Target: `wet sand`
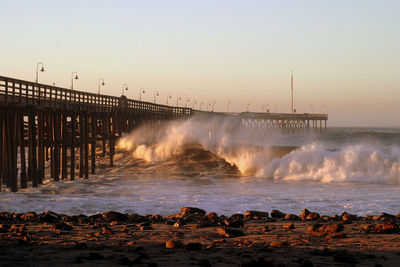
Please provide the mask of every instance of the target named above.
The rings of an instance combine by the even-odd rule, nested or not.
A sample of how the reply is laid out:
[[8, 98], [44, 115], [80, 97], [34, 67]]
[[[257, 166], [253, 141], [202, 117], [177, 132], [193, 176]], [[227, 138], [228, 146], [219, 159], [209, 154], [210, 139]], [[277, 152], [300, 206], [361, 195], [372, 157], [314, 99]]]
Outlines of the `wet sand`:
[[69, 216], [54, 213], [49, 211], [39, 214], [32, 213], [16, 214], [4, 212], [0, 213], [0, 266], [115, 266], [119, 265], [136, 266], [400, 266], [400, 215], [383, 214], [375, 217], [361, 217], [345, 213], [339, 216], [324, 216], [304, 210], [300, 215], [289, 215], [278, 211], [268, 212], [259, 212], [251, 211], [226, 217], [195, 208], [182, 208], [179, 213], [167, 217], [109, 212], [88, 216], [83, 215]]

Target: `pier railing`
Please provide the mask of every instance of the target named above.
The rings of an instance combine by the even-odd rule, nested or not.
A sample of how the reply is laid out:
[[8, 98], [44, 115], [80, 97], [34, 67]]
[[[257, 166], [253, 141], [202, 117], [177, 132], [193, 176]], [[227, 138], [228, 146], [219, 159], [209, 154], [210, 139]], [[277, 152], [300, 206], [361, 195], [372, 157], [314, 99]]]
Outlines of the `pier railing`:
[[122, 107], [130, 109], [151, 111], [157, 113], [168, 113], [173, 115], [174, 117], [192, 115], [192, 109], [183, 107], [174, 107], [142, 101], [135, 100], [124, 97], [118, 97], [79, 91], [59, 87], [0, 76], [0, 103], [18, 106], [24, 105], [27, 106], [40, 106], [48, 108], [58, 108], [101, 112], [114, 111]]

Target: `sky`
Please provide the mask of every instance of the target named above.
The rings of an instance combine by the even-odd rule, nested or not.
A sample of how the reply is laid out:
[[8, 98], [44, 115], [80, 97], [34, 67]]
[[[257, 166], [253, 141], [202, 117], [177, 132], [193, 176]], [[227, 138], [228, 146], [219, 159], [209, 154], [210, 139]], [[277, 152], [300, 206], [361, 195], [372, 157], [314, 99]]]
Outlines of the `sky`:
[[257, 112], [268, 109], [272, 112], [290, 112], [290, 74], [294, 70], [294, 106], [298, 113], [325, 113], [329, 115], [328, 126], [400, 127], [400, 74], [400, 1], [396, 0], [331, 0], [284, 0], [280, 1], [236, 0], [196, 0], [89, 1], [0, 0], [1, 7], [0, 26], [0, 75], [34, 81], [37, 63], [42, 61], [46, 71], [39, 74], [39, 82], [67, 88], [71, 87], [71, 72], [78, 71], [79, 79], [74, 82], [74, 89], [96, 93], [100, 77], [104, 79], [105, 85], [101, 87], [101, 93], [116, 96], [121, 96], [123, 84], [128, 84], [127, 98], [138, 99], [141, 86], [145, 91], [141, 99], [148, 101], [165, 104], [170, 94], [169, 104], [200, 108], [198, 103], [203, 102], [202, 110], [215, 101], [215, 111], [226, 111], [230, 101], [229, 110], [239, 112], [247, 110]]

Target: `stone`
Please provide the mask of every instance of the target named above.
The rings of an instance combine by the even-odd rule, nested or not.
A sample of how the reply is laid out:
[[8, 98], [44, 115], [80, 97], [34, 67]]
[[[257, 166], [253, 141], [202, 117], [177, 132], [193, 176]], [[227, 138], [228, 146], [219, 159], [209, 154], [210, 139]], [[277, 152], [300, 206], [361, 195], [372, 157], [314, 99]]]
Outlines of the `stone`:
[[217, 230], [218, 233], [222, 236], [230, 238], [234, 238], [237, 237], [245, 235], [243, 234], [245, 233], [241, 230], [237, 228], [227, 227], [218, 227]]
[[42, 218], [43, 221], [47, 223], [54, 223], [59, 221], [59, 219], [57, 215], [53, 213], [46, 213], [48, 214], [44, 214], [44, 216]]
[[110, 226], [118, 225], [120, 223], [117, 221], [112, 221], [111, 223], [110, 221]]
[[231, 221], [238, 219], [244, 220], [242, 219], [244, 219], [244, 215], [239, 213], [235, 214], [234, 214], [227, 218], [226, 219], [226, 220]]
[[316, 223], [317, 224], [310, 225], [308, 228], [307, 232], [311, 234], [329, 235], [330, 234], [342, 232], [344, 229], [344, 227], [342, 223], [326, 223], [322, 224]]
[[249, 210], [244, 212], [244, 217], [248, 217], [256, 219], [265, 218], [269, 216], [268, 212], [259, 211]]
[[395, 216], [396, 219], [400, 219], [400, 213]]
[[388, 233], [386, 234], [395, 233], [400, 233], [400, 227], [395, 221], [391, 220], [388, 220], [384, 222], [385, 223], [374, 225], [367, 225], [363, 227], [363, 230], [368, 233]]
[[123, 214], [118, 212], [112, 211], [108, 211], [110, 212], [104, 212], [102, 215], [102, 216], [105, 220], [114, 221], [118, 221], [125, 222], [127, 220], [128, 216], [127, 214]]
[[158, 215], [154, 215], [149, 218], [154, 222], [164, 222], [165, 219], [160, 215], [156, 214]]
[[288, 224], [284, 224], [283, 227], [283, 228], [288, 229], [294, 229], [295, 228], [293, 223], [286, 223]]
[[316, 220], [320, 218], [320, 215], [318, 213], [312, 212], [308, 214], [306, 218], [306, 220]]
[[186, 243], [185, 249], [195, 251], [201, 250], [202, 248], [202, 244], [199, 242], [191, 242], [187, 244]]
[[113, 233], [112, 229], [109, 228], [105, 226], [102, 228], [102, 234], [113, 234]]
[[302, 212], [301, 216], [300, 216], [302, 220], [306, 220], [308, 215], [311, 213], [308, 209], [303, 209]]
[[205, 215], [206, 213], [206, 211], [202, 209], [193, 207], [184, 207], [180, 209], [181, 216], [182, 215], [192, 214], [196, 214]]
[[215, 212], [212, 212], [208, 214], [204, 217], [210, 222], [216, 224], [218, 224], [221, 220]]
[[352, 214], [346, 213], [348, 212], [343, 212], [341, 218], [342, 216], [342, 221], [345, 222], [350, 222], [357, 219], [357, 216]]
[[227, 219], [224, 221], [226, 226], [237, 228], [242, 228], [244, 227], [244, 223], [242, 219], [236, 219], [231, 221], [228, 219]]
[[285, 218], [286, 214], [278, 210], [272, 210], [271, 213], [271, 217], [274, 218]]
[[74, 227], [68, 224], [63, 222], [58, 222], [60, 223], [57, 223], [53, 225], [52, 224], [51, 230], [54, 231], [58, 230], [65, 231], [69, 231], [73, 230]]
[[166, 247], [166, 248], [170, 249], [179, 248], [183, 246], [182, 242], [178, 240], [168, 240], [165, 245]]
[[355, 255], [349, 253], [345, 251], [340, 251], [336, 253], [335, 253], [333, 258], [335, 262], [348, 263], [353, 264], [358, 263], [358, 261]]
[[147, 230], [153, 230], [155, 229], [150, 226], [140, 226], [140, 228], [138, 228], [142, 231]]
[[285, 217], [286, 220], [300, 220], [300, 217], [294, 214], [287, 214]]
[[202, 219], [205, 216], [198, 214], [189, 214], [189, 215], [182, 217], [182, 220], [185, 224], [190, 223], [195, 223]]
[[126, 222], [131, 223], [137, 223], [141, 217], [139, 214], [134, 213], [129, 215], [128, 216]]

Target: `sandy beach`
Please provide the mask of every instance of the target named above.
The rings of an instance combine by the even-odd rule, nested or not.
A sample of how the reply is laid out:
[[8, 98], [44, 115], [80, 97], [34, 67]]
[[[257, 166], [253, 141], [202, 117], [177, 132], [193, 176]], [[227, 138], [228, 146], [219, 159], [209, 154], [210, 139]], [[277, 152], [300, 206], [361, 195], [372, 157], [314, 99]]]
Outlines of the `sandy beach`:
[[136, 266], [400, 266], [400, 215], [385, 214], [362, 217], [346, 213], [328, 217], [304, 209], [300, 215], [288, 214], [275, 210], [270, 212], [248, 211], [228, 217], [206, 212], [202, 209], [186, 207], [181, 209], [179, 213], [164, 217], [159, 215], [143, 216], [136, 214], [124, 214], [116, 212], [107, 212], [90, 216], [67, 216], [49, 211], [38, 214], [32, 212], [20, 214], [16, 214], [4, 212], [0, 213], [0, 266], [115, 266], [119, 265]]

